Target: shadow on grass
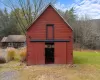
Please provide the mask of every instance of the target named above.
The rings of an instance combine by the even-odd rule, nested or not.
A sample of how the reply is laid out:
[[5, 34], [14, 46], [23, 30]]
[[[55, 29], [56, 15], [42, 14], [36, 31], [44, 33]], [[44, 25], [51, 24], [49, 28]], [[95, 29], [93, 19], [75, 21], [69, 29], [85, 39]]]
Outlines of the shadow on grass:
[[74, 64], [83, 64], [88, 63], [88, 59], [86, 58], [74, 57]]

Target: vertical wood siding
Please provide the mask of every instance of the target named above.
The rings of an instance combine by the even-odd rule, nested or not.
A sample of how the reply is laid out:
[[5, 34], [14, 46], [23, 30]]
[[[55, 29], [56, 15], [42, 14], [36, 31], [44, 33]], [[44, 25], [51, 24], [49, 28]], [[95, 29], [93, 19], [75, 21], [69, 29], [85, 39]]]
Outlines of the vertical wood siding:
[[45, 55], [44, 57], [45, 53], [45, 43], [41, 42], [43, 43], [38, 42], [40, 43], [37, 42], [35, 43], [33, 43], [29, 46], [27, 47], [29, 47], [27, 53], [28, 53], [27, 62], [28, 60], [28, 65], [37, 64], [45, 64]]
[[48, 26], [47, 29], [47, 34], [46, 32], [47, 36], [47, 39], [51, 40], [49, 39], [51, 39], [52, 41], [54, 33], [53, 32], [53, 27], [52, 26]]
[[66, 64], [67, 63], [66, 56], [67, 58], [67, 53], [66, 49], [67, 51], [66, 46], [66, 42], [55, 42], [54, 46], [55, 44], [55, 51], [54, 49], [55, 53], [54, 51], [55, 55], [54, 53], [55, 57], [55, 63], [58, 64]]

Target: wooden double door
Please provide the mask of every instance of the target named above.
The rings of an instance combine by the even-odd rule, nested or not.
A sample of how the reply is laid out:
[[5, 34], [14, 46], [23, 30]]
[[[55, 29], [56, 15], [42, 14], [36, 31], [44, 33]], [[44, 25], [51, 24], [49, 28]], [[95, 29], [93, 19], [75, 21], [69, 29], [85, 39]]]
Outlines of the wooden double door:
[[32, 45], [33, 49], [31, 50], [30, 50], [28, 58], [28, 63], [29, 65], [36, 64], [48, 64], [52, 63], [53, 65], [53, 63], [58, 64], [66, 64], [67, 62], [67, 43], [65, 42], [54, 42], [54, 45], [53, 43], [52, 48], [49, 44], [48, 46], [45, 42], [37, 42], [33, 43], [33, 47]]

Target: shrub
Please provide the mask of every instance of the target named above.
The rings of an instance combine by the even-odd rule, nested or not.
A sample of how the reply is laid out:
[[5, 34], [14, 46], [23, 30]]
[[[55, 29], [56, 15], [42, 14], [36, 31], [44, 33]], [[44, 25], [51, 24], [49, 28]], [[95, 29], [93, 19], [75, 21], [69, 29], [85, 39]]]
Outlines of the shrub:
[[1, 62], [8, 62], [12, 60], [20, 61], [24, 62], [22, 61], [25, 61], [26, 57], [26, 48], [25, 47], [18, 49], [13, 48], [9, 47], [11, 48], [7, 48], [5, 54], [6, 52], [6, 56], [1, 57], [0, 55], [0, 58]]
[[19, 61], [20, 61], [20, 55], [18, 53], [20, 52], [17, 51], [14, 57], [14, 60]]
[[14, 59], [16, 53], [16, 50], [13, 48], [7, 48], [7, 61], [15, 60]]
[[26, 48], [21, 48], [20, 51], [20, 59], [22, 62], [25, 61], [26, 57]]

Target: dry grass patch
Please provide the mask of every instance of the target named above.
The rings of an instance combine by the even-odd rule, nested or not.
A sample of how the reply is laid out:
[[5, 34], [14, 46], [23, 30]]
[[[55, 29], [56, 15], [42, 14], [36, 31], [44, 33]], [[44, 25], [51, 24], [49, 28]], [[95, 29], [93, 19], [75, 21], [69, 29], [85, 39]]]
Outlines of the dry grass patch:
[[33, 66], [25, 67], [21, 73], [21, 77], [20, 77], [21, 79], [19, 80], [99, 80], [100, 78], [99, 74], [100, 72], [100, 65], [76, 65], [72, 66], [66, 65], [40, 65], [36, 66]]

